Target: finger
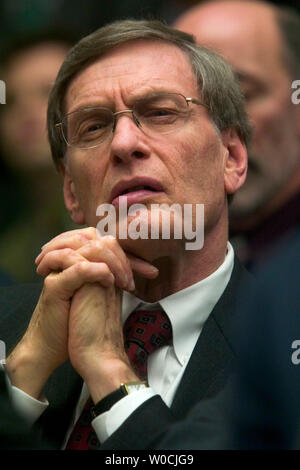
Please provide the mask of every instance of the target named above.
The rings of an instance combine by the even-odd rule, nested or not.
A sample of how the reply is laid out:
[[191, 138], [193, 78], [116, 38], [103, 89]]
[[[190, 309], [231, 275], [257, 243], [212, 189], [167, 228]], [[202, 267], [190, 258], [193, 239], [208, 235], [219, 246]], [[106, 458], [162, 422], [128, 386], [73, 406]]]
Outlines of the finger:
[[85, 244], [96, 238], [96, 229], [92, 227], [88, 227], [90, 228], [72, 230], [61, 234], [55, 237], [50, 241], [42, 247], [42, 252], [36, 257], [35, 262], [38, 265], [46, 254], [53, 250], [68, 248], [75, 250], [79, 248]]
[[61, 237], [65, 237], [66, 238], [71, 237], [75, 234], [78, 234], [84, 236], [89, 239], [92, 239], [96, 237], [96, 229], [93, 227], [85, 227], [87, 228], [79, 229], [75, 229], [64, 232], [58, 235], [51, 240], [47, 243], [42, 246], [42, 248], [44, 248], [48, 246], [51, 242], [61, 238]]
[[[94, 260], [88, 260], [77, 251], [67, 248], [68, 249], [55, 250], [45, 255], [43, 259], [40, 263], [37, 269], [38, 274], [46, 277], [52, 272], [63, 271], [76, 264], [84, 262], [91, 262]], [[127, 277], [125, 281], [120, 275], [116, 278], [111, 270], [109, 265], [105, 262], [105, 257], [103, 257], [102, 260], [96, 260], [99, 264], [103, 264], [107, 265], [113, 276], [113, 280], [120, 289], [134, 290], [135, 286], [129, 288]], [[111, 277], [110, 275], [108, 282], [110, 281]], [[111, 253], [112, 257], [114, 255]], [[119, 267], [119, 272], [121, 269]]]
[[109, 267], [114, 276], [119, 287], [125, 289], [130, 290], [134, 290], [133, 274], [128, 260], [124, 252], [115, 240], [96, 240], [89, 243], [77, 250], [78, 253], [90, 261], [97, 262], [105, 262]]
[[86, 261], [84, 257], [79, 254], [78, 252], [68, 248], [65, 249], [57, 250], [52, 251], [44, 256], [42, 260], [39, 264], [37, 268], [37, 273], [40, 275], [45, 277], [54, 271], [62, 271], [79, 262]]
[[80, 287], [87, 283], [98, 283], [104, 287], [110, 287], [114, 285], [115, 280], [113, 275], [105, 263], [92, 263], [87, 261], [83, 261], [73, 265], [59, 273], [52, 273], [45, 278], [44, 285], [45, 289], [50, 298], [57, 298], [61, 300], [69, 300]]
[[146, 261], [131, 254], [127, 253], [126, 253], [128, 260], [133, 271], [140, 275], [141, 276], [146, 278], [153, 279], [157, 277], [159, 273], [159, 270], [153, 265], [147, 261]]

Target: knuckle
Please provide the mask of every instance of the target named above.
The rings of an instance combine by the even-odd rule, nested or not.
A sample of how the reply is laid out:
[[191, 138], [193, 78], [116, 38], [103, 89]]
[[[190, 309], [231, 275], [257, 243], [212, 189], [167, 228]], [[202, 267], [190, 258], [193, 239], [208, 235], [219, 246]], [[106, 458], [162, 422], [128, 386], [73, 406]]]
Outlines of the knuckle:
[[76, 233], [74, 236], [74, 242], [80, 246], [80, 245], [84, 245], [86, 243], [87, 239], [84, 235], [80, 233]]
[[112, 248], [117, 246], [118, 244], [116, 238], [115, 238], [111, 236], [107, 236], [102, 238], [103, 244], [107, 246], [108, 248]]
[[87, 273], [90, 263], [87, 261], [81, 261], [74, 265], [74, 267], [75, 271], [80, 275], [85, 275]]
[[44, 283], [44, 289], [47, 291], [52, 291], [56, 284], [56, 280], [53, 274], [50, 274], [45, 278]]
[[106, 276], [110, 274], [111, 272], [110, 268], [109, 267], [106, 263], [100, 263], [100, 266], [99, 264], [101, 271], [101, 273]]
[[54, 261], [55, 261], [57, 257], [56, 255], [56, 251], [51, 251], [47, 253], [46, 253], [42, 261], [43, 265], [47, 265], [46, 266], [50, 264]]
[[62, 253], [57, 253], [58, 256], [62, 255], [61, 254], [65, 256], [69, 256], [73, 255], [74, 251], [72, 248], [64, 248], [62, 251], [61, 249]]
[[83, 246], [90, 243], [95, 238], [93, 230], [96, 230], [92, 228], [91, 229], [84, 229], [84, 231], [82, 232], [78, 232], [75, 234], [74, 239], [78, 246]]
[[98, 256], [99, 255], [104, 252], [105, 247], [101, 240], [95, 240], [91, 241], [91, 246], [93, 250], [97, 252]]
[[88, 227], [88, 228], [83, 230], [85, 230], [85, 235], [92, 239], [96, 238], [96, 228], [94, 227]]
[[94, 249], [92, 248], [96, 248], [98, 247], [98, 243], [97, 240], [93, 240], [95, 239], [91, 240], [88, 242], [88, 247]]

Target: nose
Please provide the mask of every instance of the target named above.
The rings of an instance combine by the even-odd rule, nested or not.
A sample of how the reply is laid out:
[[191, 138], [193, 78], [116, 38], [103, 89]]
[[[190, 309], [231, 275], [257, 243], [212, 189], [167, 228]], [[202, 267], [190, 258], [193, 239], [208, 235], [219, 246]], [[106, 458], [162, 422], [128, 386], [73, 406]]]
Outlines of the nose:
[[128, 109], [124, 109], [126, 110], [123, 110], [116, 112], [113, 114], [114, 118], [113, 127], [113, 132], [114, 132], [116, 127], [117, 121], [118, 116], [123, 114], [126, 113], [132, 113], [132, 118], [137, 127], [141, 128], [141, 126], [140, 122], [136, 116], [133, 110]]
[[[113, 134], [110, 149], [111, 153], [111, 157], [114, 163], [117, 164], [122, 162], [127, 163], [135, 159], [147, 158], [150, 154], [150, 148], [145, 135], [141, 130], [141, 127], [139, 122], [131, 110], [125, 110], [115, 113], [115, 120], [113, 130]], [[131, 117], [128, 113], [132, 113]]]

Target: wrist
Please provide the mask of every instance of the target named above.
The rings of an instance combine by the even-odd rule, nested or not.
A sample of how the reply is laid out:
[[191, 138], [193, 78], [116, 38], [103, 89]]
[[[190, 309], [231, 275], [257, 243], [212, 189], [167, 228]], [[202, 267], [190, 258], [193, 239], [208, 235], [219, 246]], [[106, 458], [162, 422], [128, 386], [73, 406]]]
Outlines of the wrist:
[[86, 371], [83, 378], [88, 388], [93, 401], [96, 404], [105, 397], [119, 389], [122, 383], [133, 382], [140, 382], [140, 379], [129, 365], [121, 360], [112, 360], [107, 362], [106, 366], [104, 367], [97, 364]]
[[121, 383], [119, 388], [103, 398], [98, 402], [91, 408], [91, 414], [93, 419], [105, 412], [111, 409], [112, 405], [113, 406], [123, 398], [137, 391], [146, 389], [148, 386], [147, 382], [137, 381], [132, 382]]
[[12, 385], [18, 388], [34, 398], [39, 399], [42, 393], [44, 386], [52, 372], [47, 366], [44, 368], [41, 362], [39, 356], [34, 353], [34, 350], [21, 343], [20, 343], [7, 358], [6, 361], [5, 369]]

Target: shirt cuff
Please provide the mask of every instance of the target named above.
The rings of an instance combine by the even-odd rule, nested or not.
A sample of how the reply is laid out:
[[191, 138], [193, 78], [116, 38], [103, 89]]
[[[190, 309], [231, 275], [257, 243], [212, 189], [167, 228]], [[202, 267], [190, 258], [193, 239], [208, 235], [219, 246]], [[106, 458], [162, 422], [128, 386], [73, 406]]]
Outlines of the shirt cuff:
[[15, 386], [11, 386], [11, 389], [9, 390], [11, 399], [13, 404], [15, 408], [19, 413], [19, 414], [25, 418], [31, 426], [40, 416], [45, 410], [48, 407], [49, 403], [47, 399], [43, 399], [43, 401], [40, 401], [32, 397], [26, 393]]
[[102, 443], [115, 432], [132, 413], [147, 400], [156, 395], [150, 387], [145, 389], [133, 392], [121, 399], [108, 411], [98, 416], [92, 421], [92, 425], [100, 442]]
[[5, 370], [4, 363], [0, 363], [0, 370], [4, 371], [7, 384], [7, 390], [13, 405], [18, 413], [26, 419], [31, 426], [40, 416], [45, 410], [48, 407], [49, 403], [47, 399], [43, 397], [43, 401], [37, 400], [21, 390], [14, 386], [12, 386], [8, 375]]

